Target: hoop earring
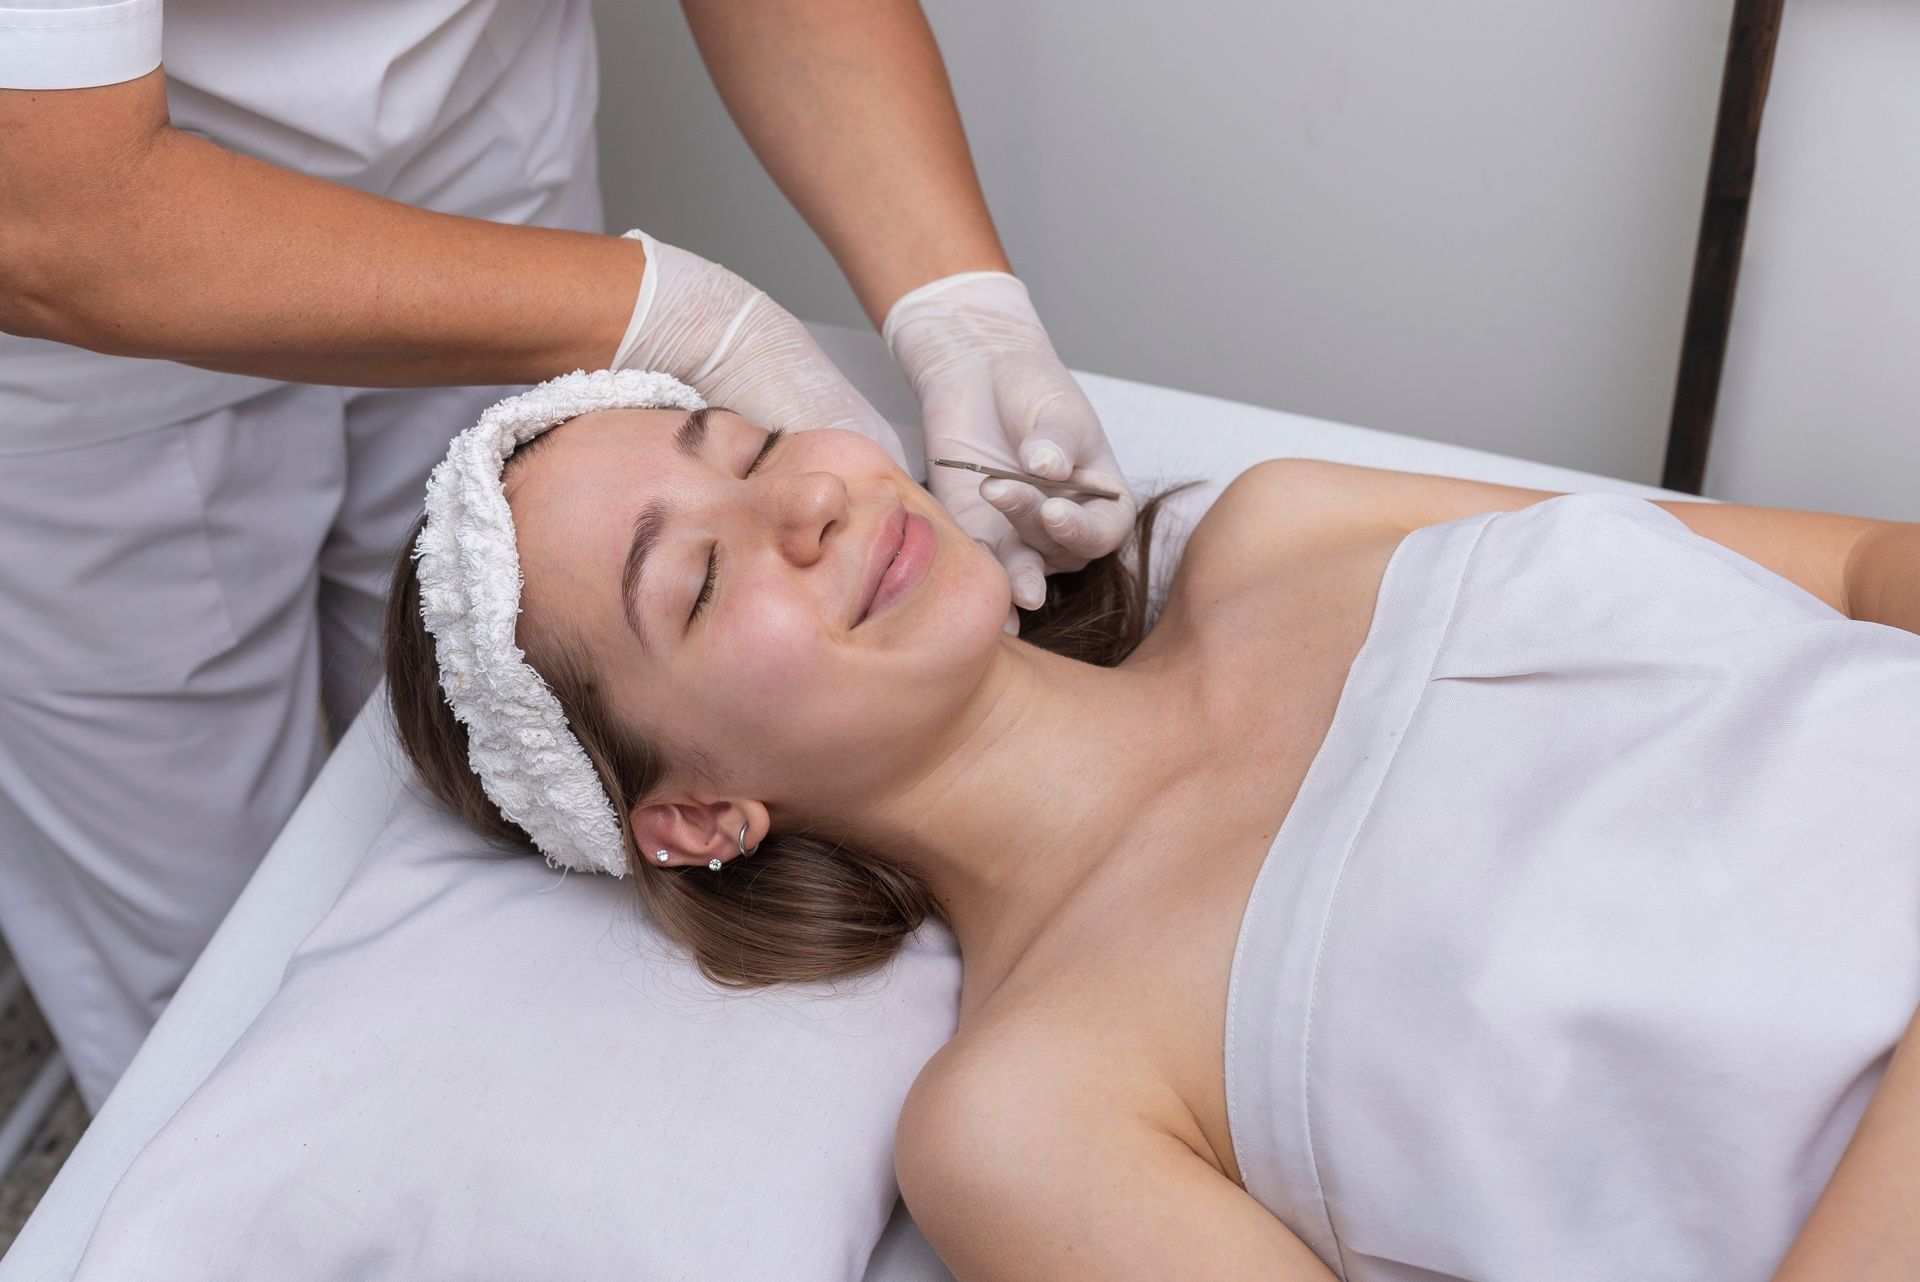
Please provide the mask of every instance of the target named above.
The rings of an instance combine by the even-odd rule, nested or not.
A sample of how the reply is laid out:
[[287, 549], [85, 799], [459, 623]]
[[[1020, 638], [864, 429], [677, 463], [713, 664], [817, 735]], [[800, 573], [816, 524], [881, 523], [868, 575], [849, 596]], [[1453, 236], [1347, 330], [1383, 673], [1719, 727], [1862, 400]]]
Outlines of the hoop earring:
[[749, 856], [757, 851], [757, 843], [754, 850], [748, 850], [744, 845], [744, 839], [745, 833], [749, 825], [747, 822], [743, 822], [737, 840], [737, 846], [742, 857]]

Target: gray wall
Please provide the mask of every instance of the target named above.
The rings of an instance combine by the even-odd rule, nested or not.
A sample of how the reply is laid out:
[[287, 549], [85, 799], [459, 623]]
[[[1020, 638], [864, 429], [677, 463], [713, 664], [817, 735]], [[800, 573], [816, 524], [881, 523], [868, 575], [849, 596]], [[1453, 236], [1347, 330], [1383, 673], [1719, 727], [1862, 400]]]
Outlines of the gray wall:
[[[1203, 0], [1178, 6], [1144, 0], [927, 0], [1002, 236], [1068, 363], [1084, 368], [1645, 481], [1658, 478], [1731, 0], [1460, 0], [1440, 6], [1381, 0]], [[808, 319], [865, 323], [829, 258], [759, 169], [718, 104], [672, 0], [601, 0], [602, 152], [610, 225], [638, 226], [727, 263]]]
[[1755, 188], [1706, 484], [1709, 492], [1738, 501], [1920, 520], [1920, 150], [1920, 7], [1907, 0], [1796, 0], [1786, 6], [1756, 165]]

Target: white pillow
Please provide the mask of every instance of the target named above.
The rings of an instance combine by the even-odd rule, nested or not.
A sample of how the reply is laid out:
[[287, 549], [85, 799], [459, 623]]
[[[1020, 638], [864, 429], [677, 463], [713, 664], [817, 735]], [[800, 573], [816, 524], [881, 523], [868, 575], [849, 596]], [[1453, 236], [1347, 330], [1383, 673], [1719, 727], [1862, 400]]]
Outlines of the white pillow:
[[113, 1193], [76, 1279], [340, 1281], [344, 1279], [859, 1279], [896, 1203], [891, 1147], [899, 1105], [921, 1066], [952, 1033], [959, 997], [959, 958], [949, 931], [930, 922], [885, 970], [859, 980], [740, 994], [713, 986], [641, 915], [631, 882], [554, 872], [532, 855], [490, 853], [464, 825], [409, 790], [332, 910], [290, 960], [281, 989], [207, 1080], [141, 1154]]

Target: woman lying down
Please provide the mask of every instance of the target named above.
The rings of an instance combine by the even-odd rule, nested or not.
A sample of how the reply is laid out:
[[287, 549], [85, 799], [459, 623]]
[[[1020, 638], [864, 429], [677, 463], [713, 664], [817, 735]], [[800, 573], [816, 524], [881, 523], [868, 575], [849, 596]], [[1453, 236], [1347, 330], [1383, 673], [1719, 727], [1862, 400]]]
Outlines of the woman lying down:
[[1920, 1000], [1920, 568], [1920, 526], [1793, 512], [1543, 492], [1311, 462], [1266, 462], [1235, 479], [1195, 530], [1152, 630], [1142, 580], [1158, 500], [1144, 504], [1132, 552], [1055, 579], [1051, 603], [1006, 635], [1007, 577], [878, 446], [850, 432], [769, 433], [654, 374], [567, 376], [496, 408], [449, 451], [391, 609], [390, 678], [404, 744], [432, 789], [486, 834], [535, 842], [555, 864], [632, 875], [648, 910], [719, 981], [747, 986], [848, 975], [880, 964], [930, 914], [954, 930], [965, 966], [958, 1034], [919, 1075], [900, 1120], [895, 1163], [912, 1215], [960, 1279], [1752, 1279], [1920, 1276], [1920, 1047], [1888, 1062]]

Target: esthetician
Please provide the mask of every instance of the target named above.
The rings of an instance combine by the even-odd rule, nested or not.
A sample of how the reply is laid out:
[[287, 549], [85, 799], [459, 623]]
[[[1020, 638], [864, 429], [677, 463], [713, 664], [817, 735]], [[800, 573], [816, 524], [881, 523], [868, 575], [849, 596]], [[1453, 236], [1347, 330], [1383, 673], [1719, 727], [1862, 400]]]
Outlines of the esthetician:
[[[431, 464], [504, 386], [605, 366], [658, 369], [768, 426], [851, 428], [900, 451], [893, 431], [833, 369], [794, 318], [727, 269], [642, 234], [602, 235], [594, 121], [598, 67], [589, 0], [174, 0], [66, 0], [0, 3], [0, 673], [0, 928], [74, 1071], [85, 1105], [96, 1111], [321, 765], [328, 741], [370, 694], [380, 596]], [[984, 204], [935, 41], [914, 0], [685, 0], [685, 12], [716, 87], [766, 169], [831, 250], [920, 397], [928, 452], [1060, 478], [1119, 479], [1105, 435], [1013, 276]], [[1045, 572], [1072, 569], [1117, 547], [1132, 524], [1132, 499], [1044, 502], [1035, 487], [936, 467], [933, 491], [1009, 571], [1018, 605], [1038, 605]], [[636, 47], [618, 58], [644, 76], [654, 51]], [[650, 121], [617, 120], [616, 134], [644, 135]]]

